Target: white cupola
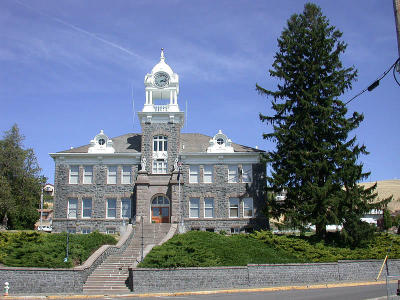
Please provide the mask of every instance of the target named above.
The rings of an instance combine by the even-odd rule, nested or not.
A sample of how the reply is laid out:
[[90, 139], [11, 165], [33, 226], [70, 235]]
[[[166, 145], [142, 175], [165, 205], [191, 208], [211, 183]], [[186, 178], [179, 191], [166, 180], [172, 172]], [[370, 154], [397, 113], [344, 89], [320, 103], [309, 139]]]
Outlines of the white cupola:
[[179, 92], [179, 77], [165, 61], [164, 50], [162, 48], [161, 53], [160, 62], [155, 65], [150, 73], [146, 75], [144, 81], [145, 85], [146, 99], [142, 112], [161, 112], [165, 111], [172, 112], [179, 112], [179, 108], [177, 100]]
[[104, 134], [103, 130], [101, 130], [100, 133], [95, 136], [93, 140], [90, 141], [90, 145], [88, 149], [88, 153], [114, 153], [115, 151], [112, 140], [108, 138], [108, 136]]
[[146, 74], [144, 79], [145, 89], [145, 101], [144, 106], [141, 112], [137, 112], [142, 123], [163, 123], [167, 122], [172, 123], [181, 123], [183, 126], [184, 118], [184, 113], [180, 109], [178, 104], [179, 84], [179, 77], [165, 61], [164, 49], [162, 47], [161, 52], [160, 61], [152, 68], [151, 73]]

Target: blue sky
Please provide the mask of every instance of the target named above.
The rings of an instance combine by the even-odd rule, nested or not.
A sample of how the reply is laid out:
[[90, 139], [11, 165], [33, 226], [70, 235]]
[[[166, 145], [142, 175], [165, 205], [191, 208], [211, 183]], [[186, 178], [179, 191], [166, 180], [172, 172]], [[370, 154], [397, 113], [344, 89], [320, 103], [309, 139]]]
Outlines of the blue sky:
[[[183, 110], [188, 102], [188, 121], [183, 132], [197, 132], [213, 136], [220, 128], [234, 142], [267, 150], [272, 149], [275, 145], [262, 139], [262, 133], [271, 129], [259, 121], [258, 113], [270, 114], [270, 100], [258, 95], [255, 90], [256, 83], [273, 90], [278, 83], [268, 75], [277, 47], [277, 40], [291, 15], [302, 12], [305, 1], [298, 0], [206, 1], [140, 1], [116, 0], [112, 1], [50, 0], [1, 0], [0, 6], [0, 131], [5, 132], [16, 122], [26, 137], [25, 146], [34, 148], [44, 174], [52, 184], [54, 177], [54, 162], [47, 154], [86, 144], [102, 129], [110, 137], [141, 130], [136, 116], [133, 120], [132, 94], [136, 111], [142, 109], [144, 102], [144, 77], [159, 60], [160, 48], [165, 48], [166, 61], [180, 77], [180, 93], [178, 101]], [[349, 45], [342, 59], [345, 66], [355, 66], [359, 72], [358, 80], [342, 98], [344, 102], [366, 87], [386, 70], [398, 57], [392, 0], [338, 0], [334, 1], [316, 1], [332, 24], [344, 33], [343, 38]], [[360, 142], [365, 144], [371, 155], [360, 157], [366, 171], [372, 171], [369, 181], [400, 178], [400, 141], [398, 132], [400, 128], [400, 90], [390, 72], [374, 91], [365, 93], [349, 104], [349, 110], [364, 113], [366, 119], [354, 133]]]

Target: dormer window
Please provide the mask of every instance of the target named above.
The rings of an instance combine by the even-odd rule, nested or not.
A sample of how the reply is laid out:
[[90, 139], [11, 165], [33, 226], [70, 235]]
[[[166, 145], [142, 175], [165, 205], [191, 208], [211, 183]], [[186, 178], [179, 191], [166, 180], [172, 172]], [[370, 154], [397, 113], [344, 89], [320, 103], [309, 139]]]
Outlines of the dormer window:
[[207, 152], [210, 153], [233, 153], [234, 151], [233, 147], [232, 146], [232, 142], [225, 134], [224, 135], [220, 129], [219, 131], [209, 142], [209, 147], [207, 148]]
[[88, 153], [114, 153], [115, 151], [112, 140], [108, 138], [108, 136], [104, 134], [103, 130], [101, 130], [100, 133], [95, 136], [93, 140], [91, 140], [90, 145], [88, 151]]

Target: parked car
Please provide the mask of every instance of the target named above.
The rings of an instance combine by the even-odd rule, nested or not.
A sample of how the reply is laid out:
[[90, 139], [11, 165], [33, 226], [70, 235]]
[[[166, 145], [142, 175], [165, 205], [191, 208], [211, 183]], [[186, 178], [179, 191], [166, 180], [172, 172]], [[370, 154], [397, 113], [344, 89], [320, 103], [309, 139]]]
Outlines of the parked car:
[[40, 226], [38, 226], [37, 230], [39, 231], [48, 232], [52, 232], [52, 226], [44, 225]]

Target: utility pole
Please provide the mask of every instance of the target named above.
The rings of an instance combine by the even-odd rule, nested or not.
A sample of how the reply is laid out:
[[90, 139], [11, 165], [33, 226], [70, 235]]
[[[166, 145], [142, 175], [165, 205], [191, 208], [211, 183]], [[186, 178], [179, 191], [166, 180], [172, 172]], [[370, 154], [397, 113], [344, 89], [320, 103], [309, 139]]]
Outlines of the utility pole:
[[[398, 50], [399, 56], [400, 58], [400, 0], [393, 0], [394, 11], [396, 26], [397, 38], [398, 46]], [[399, 68], [397, 71], [399, 71], [400, 72]]]

